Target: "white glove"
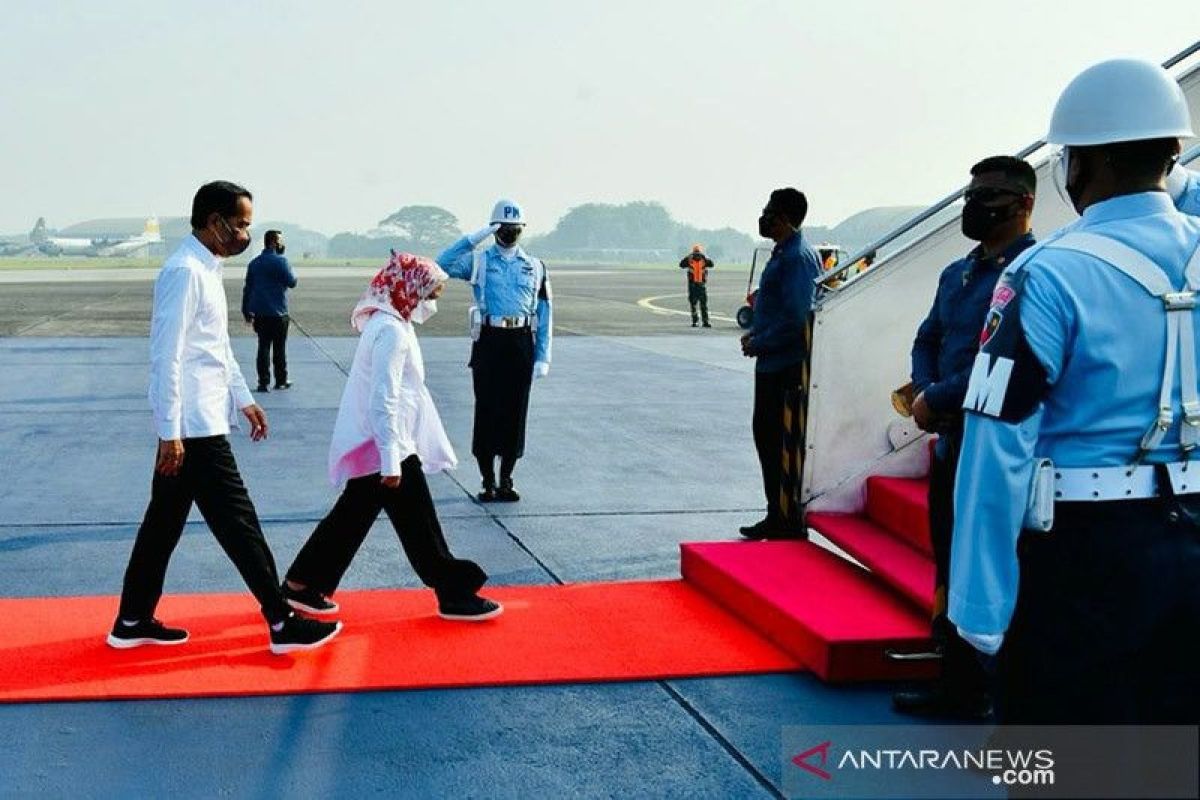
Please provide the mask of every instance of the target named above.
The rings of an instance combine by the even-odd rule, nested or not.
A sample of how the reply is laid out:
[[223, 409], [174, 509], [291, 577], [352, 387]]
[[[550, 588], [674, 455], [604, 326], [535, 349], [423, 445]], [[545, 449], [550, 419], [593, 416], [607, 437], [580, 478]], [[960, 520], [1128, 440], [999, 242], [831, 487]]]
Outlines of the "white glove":
[[495, 233], [500, 227], [500, 223], [492, 223], [487, 226], [475, 232], [468, 235], [468, 240], [473, 247], [477, 246], [489, 236]]
[[982, 634], [974, 633], [964, 630], [961, 626], [956, 626], [959, 636], [977, 650], [987, 655], [995, 656], [1003, 644], [1004, 634]]
[[543, 361], [537, 361], [534, 366], [534, 378], [543, 378], [547, 376], [550, 368], [550, 363]]
[[1169, 196], [1177, 203], [1182, 197], [1185, 190], [1188, 179], [1188, 170], [1177, 162], [1168, 174], [1166, 180], [1166, 189]]

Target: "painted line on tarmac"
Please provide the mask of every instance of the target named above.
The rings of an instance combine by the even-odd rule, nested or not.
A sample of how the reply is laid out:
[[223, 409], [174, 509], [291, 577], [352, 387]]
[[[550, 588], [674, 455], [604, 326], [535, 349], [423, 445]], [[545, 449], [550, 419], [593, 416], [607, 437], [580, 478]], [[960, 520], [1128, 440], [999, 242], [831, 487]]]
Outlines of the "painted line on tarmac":
[[[684, 298], [686, 301], [686, 294], [666, 294], [643, 298], [637, 301], [637, 305], [656, 314], [677, 315], [687, 317], [691, 317], [691, 312], [667, 308], [656, 305], [656, 302], [668, 298]], [[732, 318], [716, 314], [709, 314], [710, 320], [716, 320], [736, 324], [736, 320]]]

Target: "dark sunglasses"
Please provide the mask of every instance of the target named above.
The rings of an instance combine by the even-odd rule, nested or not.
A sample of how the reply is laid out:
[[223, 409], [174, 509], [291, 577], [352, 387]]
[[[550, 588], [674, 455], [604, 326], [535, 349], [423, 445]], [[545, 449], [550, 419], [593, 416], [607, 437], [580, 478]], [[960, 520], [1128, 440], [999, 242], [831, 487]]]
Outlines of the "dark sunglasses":
[[1006, 196], [1015, 197], [1024, 197], [1027, 193], [1019, 191], [1007, 189], [991, 187], [980, 187], [982, 188], [968, 189], [963, 194], [964, 202], [978, 201], [988, 203], [998, 200]]

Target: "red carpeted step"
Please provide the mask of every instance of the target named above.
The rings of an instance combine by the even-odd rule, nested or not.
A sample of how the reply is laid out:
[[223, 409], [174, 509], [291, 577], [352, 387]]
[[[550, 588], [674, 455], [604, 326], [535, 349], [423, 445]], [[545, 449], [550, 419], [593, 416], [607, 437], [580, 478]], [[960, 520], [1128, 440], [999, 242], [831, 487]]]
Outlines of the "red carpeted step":
[[814, 512], [805, 516], [807, 524], [864, 565], [882, 582], [899, 593], [926, 613], [932, 613], [935, 566], [929, 555], [921, 552], [864, 516], [847, 514]]
[[887, 658], [884, 651], [916, 652], [930, 650], [928, 618], [841, 557], [806, 541], [697, 543], [681, 545], [683, 577], [827, 681], [845, 681], [931, 677], [937, 668], [928, 662], [899, 662]]
[[929, 531], [928, 510], [928, 481], [924, 479], [872, 476], [866, 481], [866, 515], [880, 526], [932, 557]]

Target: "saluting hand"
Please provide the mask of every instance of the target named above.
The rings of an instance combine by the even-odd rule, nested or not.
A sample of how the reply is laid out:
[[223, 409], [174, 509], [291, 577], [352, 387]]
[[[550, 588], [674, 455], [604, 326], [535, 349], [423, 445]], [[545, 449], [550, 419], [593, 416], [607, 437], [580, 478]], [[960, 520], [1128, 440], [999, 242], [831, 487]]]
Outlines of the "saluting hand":
[[250, 434], [252, 441], [260, 441], [266, 438], [268, 434], [268, 425], [267, 418], [263, 409], [255, 403], [242, 409], [242, 413], [246, 417], [250, 424]]

